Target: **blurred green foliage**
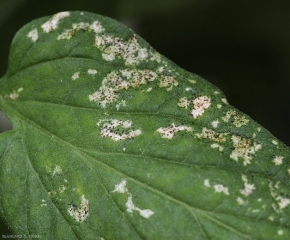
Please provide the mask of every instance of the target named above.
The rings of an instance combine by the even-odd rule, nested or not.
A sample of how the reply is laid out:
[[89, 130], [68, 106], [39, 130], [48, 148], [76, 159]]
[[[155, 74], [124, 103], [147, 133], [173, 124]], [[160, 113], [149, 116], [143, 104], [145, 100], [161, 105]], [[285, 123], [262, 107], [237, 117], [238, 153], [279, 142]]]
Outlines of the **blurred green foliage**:
[[[286, 0], [273, 1], [227, 0], [158, 0], [93, 0], [48, 0], [39, 1], [35, 0], [0, 0], [0, 57], [0, 77], [6, 73], [9, 47], [15, 33], [25, 24], [34, 19], [62, 11], [73, 10], [89, 11], [114, 18], [126, 24], [153, 46], [156, 50], [187, 70], [198, 74], [220, 88], [226, 95], [230, 103], [253, 118], [286, 144], [290, 145], [290, 31], [289, 27], [290, 19], [290, 2]], [[0, 227], [0, 234], [8, 234], [8, 230]]]

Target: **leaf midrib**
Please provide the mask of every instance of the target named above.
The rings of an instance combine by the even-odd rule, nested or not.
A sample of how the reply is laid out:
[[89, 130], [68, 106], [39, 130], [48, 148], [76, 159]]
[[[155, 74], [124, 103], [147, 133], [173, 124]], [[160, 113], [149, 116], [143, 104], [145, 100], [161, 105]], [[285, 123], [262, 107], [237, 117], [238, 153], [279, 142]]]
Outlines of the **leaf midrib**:
[[[196, 163], [189, 163], [179, 162], [159, 157], [151, 156], [138, 155], [130, 153], [108, 152], [103, 152], [95, 150], [94, 151], [100, 154], [128, 155], [129, 156], [148, 158], [160, 161], [164, 161], [172, 163], [179, 165], [182, 165], [190, 167], [215, 168], [225, 170], [229, 170], [227, 167], [220, 166], [214, 165], [204, 165]], [[155, 112], [146, 112], [124, 111], [108, 111], [108, 114], [121, 114], [128, 115], [126, 114], [139, 115], [148, 115], [165, 117], [177, 119], [181, 121], [199, 126], [200, 124], [197, 122], [193, 122], [190, 120], [179, 117], [174, 115]], [[41, 130], [45, 130], [47, 133], [57, 137], [63, 141], [68, 143], [78, 149], [82, 149], [83, 151], [90, 152], [94, 152], [91, 150], [76, 146], [73, 144], [64, 140], [51, 132], [35, 122], [35, 121], [28, 118], [24, 115], [18, 111], [14, 111], [13, 105], [12, 107], [14, 112], [17, 112], [19, 117], [23, 118], [24, 121], [28, 120], [37, 127], [38, 126]], [[18, 101], [16, 102], [23, 102], [27, 103], [28, 102], [52, 105], [65, 108], [76, 108], [84, 110], [101, 112], [105, 110], [95, 108], [83, 107], [67, 105], [63, 105], [61, 104], [48, 102], [38, 101]], [[247, 172], [266, 179], [270, 178], [268, 175], [251, 171]], [[244, 173], [243, 169], [234, 168], [230, 170], [235, 172]], [[219, 133], [224, 133], [217, 130], [215, 131]]]
[[[75, 106], [66, 104], [62, 104], [53, 102], [38, 101], [32, 100], [17, 100], [17, 102], [28, 103], [46, 104], [64, 108], [69, 108], [85, 110], [90, 111], [104, 112], [108, 114], [109, 115], [118, 114], [122, 114], [127, 115], [125, 114], [139, 115], [143, 115], [147, 116], [149, 115], [154, 116], [158, 116], [168, 118], [176, 119], [180, 121], [186, 123], [196, 126], [201, 129], [201, 128], [206, 127], [213, 128], [209, 125], [211, 124], [205, 125], [201, 125], [198, 120], [186, 119], [188, 118], [177, 116], [179, 115], [167, 114], [158, 112], [162, 109], [158, 109], [154, 112], [150, 111], [145, 112], [133, 111], [127, 111], [121, 110], [117, 111], [109, 110], [98, 108], [79, 106]], [[240, 135], [240, 132], [232, 130], [232, 134], [236, 134]], [[218, 133], [224, 133], [224, 131], [219, 131], [219, 128], [214, 130]], [[21, 112], [19, 116], [22, 116]]]
[[[208, 165], [210, 164], [205, 165], [194, 163], [189, 163], [179, 162], [159, 157], [151, 156], [138, 155], [130, 153], [118, 152], [104, 152], [95, 150], [87, 149], [80, 147], [76, 146], [73, 144], [64, 140], [58, 136], [50, 132], [42, 126], [38, 124], [34, 121], [28, 118], [24, 115], [18, 111], [15, 111], [13, 107], [8, 104], [4, 104], [9, 106], [9, 110], [13, 109], [12, 111], [25, 121], [29, 121], [35, 128], [39, 128], [41, 131], [45, 132], [53, 138], [55, 137], [68, 144], [74, 148], [79, 149], [85, 152], [94, 152], [99, 154], [112, 155], [125, 155], [132, 156], [140, 158], [147, 158], [160, 161], [174, 163], [172, 164], [182, 165], [190, 167], [211, 168], [216, 168], [228, 171], [230, 169], [222, 166], [212, 165]], [[190, 121], [174, 115], [168, 114], [161, 114], [157, 112], [155, 113], [150, 112], [118, 111], [110, 111], [109, 114], [122, 114], [127, 115], [125, 114], [144, 115], [154, 115], [159, 116], [180, 119], [178, 120], [192, 124], [194, 123]], [[23, 102], [34, 102], [44, 104], [48, 104], [55, 105], [59, 107], [78, 108], [84, 110], [94, 111], [98, 111], [102, 112], [102, 109], [82, 107], [76, 106], [56, 104], [56, 103], [36, 101], [20, 101]], [[259, 173], [252, 171], [247, 171], [247, 173], [258, 176], [261, 178], [268, 179], [271, 177], [265, 174]], [[243, 169], [234, 168], [230, 171], [241, 173], [244, 173]], [[196, 121], [194, 124], [199, 125]], [[278, 180], [284, 180], [283, 178]]]

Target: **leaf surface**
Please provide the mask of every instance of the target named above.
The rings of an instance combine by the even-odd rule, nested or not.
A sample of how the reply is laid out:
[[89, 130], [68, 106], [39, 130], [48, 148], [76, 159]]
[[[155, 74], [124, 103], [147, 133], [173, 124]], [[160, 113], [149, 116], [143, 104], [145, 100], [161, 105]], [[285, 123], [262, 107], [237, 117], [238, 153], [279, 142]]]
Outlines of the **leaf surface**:
[[0, 213], [16, 234], [38, 235], [46, 239], [110, 239], [290, 239], [290, 193], [289, 189], [290, 167], [290, 153], [287, 147], [254, 121], [228, 104], [222, 92], [200, 77], [182, 69], [158, 53], [141, 38], [125, 26], [109, 18], [90, 13], [78, 12], [62, 12], [49, 17], [38, 19], [24, 26], [16, 35], [12, 43], [7, 74], [0, 81], [0, 107], [13, 123], [13, 130], [0, 134]]

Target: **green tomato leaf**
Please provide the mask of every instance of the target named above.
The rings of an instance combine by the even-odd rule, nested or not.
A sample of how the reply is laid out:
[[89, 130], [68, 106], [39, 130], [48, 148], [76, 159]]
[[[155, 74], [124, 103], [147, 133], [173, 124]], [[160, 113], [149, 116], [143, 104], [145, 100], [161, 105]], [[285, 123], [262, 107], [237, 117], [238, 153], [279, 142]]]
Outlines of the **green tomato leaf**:
[[180, 68], [154, 50], [141, 38], [125, 26], [109, 18], [90, 13], [78, 12], [64, 12], [36, 20], [23, 27], [16, 35], [12, 43], [7, 74], [0, 80], [0, 109], [10, 118], [14, 130], [0, 134], [0, 212], [15, 234], [53, 239], [239, 239], [290, 239], [290, 150], [267, 131], [244, 114], [230, 106], [222, 92], [203, 79]]

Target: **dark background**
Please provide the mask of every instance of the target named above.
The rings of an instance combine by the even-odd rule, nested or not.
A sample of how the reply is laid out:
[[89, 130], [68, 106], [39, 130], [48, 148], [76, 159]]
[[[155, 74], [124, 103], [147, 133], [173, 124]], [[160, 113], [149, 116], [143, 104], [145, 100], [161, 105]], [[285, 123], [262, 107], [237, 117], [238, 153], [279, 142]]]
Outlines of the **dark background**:
[[[201, 76], [220, 88], [226, 95], [229, 103], [250, 116], [286, 144], [290, 146], [290, 0], [271, 1], [257, 0], [143, 0], [43, 0], [0, 0], [0, 76], [5, 75], [10, 44], [15, 33], [25, 24], [34, 19], [62, 11], [79, 10], [88, 11], [111, 17], [122, 22], [130, 27], [148, 42], [160, 53], [166, 56], [183, 68]], [[0, 132], [8, 128], [0, 118]], [[8, 229], [0, 226], [0, 234], [9, 234]]]

